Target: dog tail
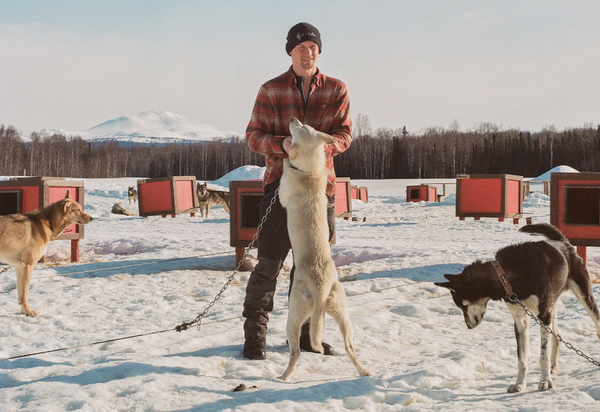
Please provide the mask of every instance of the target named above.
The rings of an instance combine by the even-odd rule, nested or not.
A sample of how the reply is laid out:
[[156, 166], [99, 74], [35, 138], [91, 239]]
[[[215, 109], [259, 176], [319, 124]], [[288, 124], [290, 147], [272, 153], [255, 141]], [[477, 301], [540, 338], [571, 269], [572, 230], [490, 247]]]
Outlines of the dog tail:
[[540, 234], [544, 236], [549, 240], [554, 241], [560, 241], [568, 244], [569, 242], [567, 238], [554, 226], [550, 224], [545, 223], [526, 225], [519, 230], [525, 233]]

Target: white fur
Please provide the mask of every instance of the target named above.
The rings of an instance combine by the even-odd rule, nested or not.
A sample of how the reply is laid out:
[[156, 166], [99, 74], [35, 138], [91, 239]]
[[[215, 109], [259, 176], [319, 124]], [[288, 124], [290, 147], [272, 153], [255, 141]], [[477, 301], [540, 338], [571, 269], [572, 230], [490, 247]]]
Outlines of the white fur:
[[325, 195], [327, 180], [325, 153], [325, 144], [334, 144], [333, 139], [329, 135], [319, 132], [295, 119], [290, 124], [292, 143], [289, 153], [289, 159], [285, 159], [279, 194], [281, 204], [287, 209], [288, 230], [293, 251], [295, 268], [294, 280], [289, 300], [289, 313], [286, 331], [290, 349], [289, 364], [280, 379], [288, 380], [294, 370], [300, 355], [299, 339], [302, 325], [309, 316], [311, 320], [310, 336], [312, 348], [323, 352], [322, 341], [325, 313], [330, 314], [337, 322], [344, 339], [345, 349], [351, 361], [361, 376], [369, 375], [356, 356], [352, 341], [352, 327], [347, 313], [345, 292], [338, 279], [335, 265], [331, 257], [327, 219], [327, 199]]
[[486, 312], [487, 303], [489, 302], [490, 298], [483, 298], [473, 302], [465, 300], [463, 304], [467, 309], [464, 315], [465, 321], [469, 329], [473, 329], [480, 324]]
[[[508, 387], [507, 392], [512, 393], [521, 392], [525, 390], [527, 385], [526, 381], [528, 372], [528, 364], [530, 337], [529, 332], [529, 317], [519, 305], [511, 303], [505, 303], [514, 320], [517, 345], [518, 374], [516, 383]], [[558, 350], [550, 349], [551, 354], [549, 356], [549, 338], [550, 334], [542, 327], [540, 327], [541, 334], [540, 355], [540, 382], [538, 386], [539, 390], [546, 390], [554, 386], [550, 377], [550, 358], [555, 368], [557, 362], [558, 354]], [[522, 302], [534, 315], [538, 315], [539, 300], [536, 295], [531, 297]], [[555, 319], [553, 319], [553, 329], [557, 334], [559, 329], [556, 329]], [[556, 341], [554, 337], [551, 341]], [[559, 347], [555, 343], [554, 347]]]

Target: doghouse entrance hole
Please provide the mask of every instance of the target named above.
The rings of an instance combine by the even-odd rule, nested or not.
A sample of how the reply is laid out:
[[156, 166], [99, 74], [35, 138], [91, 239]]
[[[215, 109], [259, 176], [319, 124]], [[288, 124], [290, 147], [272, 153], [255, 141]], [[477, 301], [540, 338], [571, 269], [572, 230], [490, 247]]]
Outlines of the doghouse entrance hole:
[[16, 190], [14, 191], [0, 191], [0, 215], [5, 215], [17, 213], [21, 213], [21, 190]]
[[259, 224], [260, 218], [260, 203], [264, 195], [261, 193], [243, 193], [239, 195], [240, 209], [240, 228], [257, 228]]
[[564, 224], [570, 224], [595, 225], [600, 225], [600, 187], [567, 187], [565, 190], [565, 199]]
[[419, 188], [412, 188], [410, 189], [409, 190], [409, 200], [416, 200], [421, 198], [421, 189]]

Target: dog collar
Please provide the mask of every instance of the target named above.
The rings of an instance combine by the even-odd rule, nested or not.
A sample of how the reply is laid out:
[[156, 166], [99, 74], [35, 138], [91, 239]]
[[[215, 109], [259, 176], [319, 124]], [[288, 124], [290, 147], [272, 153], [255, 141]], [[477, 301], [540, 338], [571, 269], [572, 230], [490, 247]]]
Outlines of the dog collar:
[[510, 297], [514, 295], [514, 293], [512, 287], [504, 270], [500, 264], [500, 263], [496, 261], [492, 261], [491, 264], [500, 280], [502, 285], [504, 288], [506, 292], [506, 297], [510, 299]]
[[289, 167], [293, 169], [303, 173], [308, 173], [300, 169], [293, 164], [292, 164], [290, 160], [289, 165]]

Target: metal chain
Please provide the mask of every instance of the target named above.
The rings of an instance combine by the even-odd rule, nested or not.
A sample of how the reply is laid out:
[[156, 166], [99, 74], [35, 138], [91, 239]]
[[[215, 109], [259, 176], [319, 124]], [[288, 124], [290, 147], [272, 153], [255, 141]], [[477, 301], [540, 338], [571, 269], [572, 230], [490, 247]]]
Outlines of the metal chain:
[[551, 334], [560, 342], [564, 343], [567, 348], [573, 350], [577, 354], [596, 366], [600, 367], [600, 363], [573, 346], [570, 342], [564, 340], [557, 333], [553, 331], [551, 327], [544, 325], [542, 321], [538, 317], [533, 314], [533, 312], [522, 303], [516, 294], [513, 294], [507, 297], [512, 302], [518, 304], [525, 312], [528, 315], [539, 325], [544, 328], [547, 332]]
[[1, 274], [7, 271], [12, 267], [7, 265], [4, 269], [0, 271], [0, 275]]
[[246, 249], [244, 255], [240, 260], [232, 273], [224, 285], [214, 298], [208, 305], [203, 312], [190, 322], [185, 322], [175, 327], [175, 331], [179, 332], [186, 330], [191, 326], [197, 323], [197, 327], [200, 331], [202, 320], [221, 297], [233, 280], [235, 276], [239, 271], [250, 251], [254, 246], [258, 238], [258, 236], [267, 218], [271, 211], [273, 206], [277, 200], [279, 191], [279, 187], [277, 187], [276, 191], [259, 224], [251, 242]]

